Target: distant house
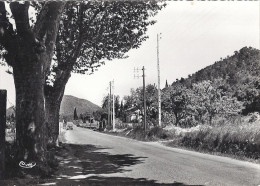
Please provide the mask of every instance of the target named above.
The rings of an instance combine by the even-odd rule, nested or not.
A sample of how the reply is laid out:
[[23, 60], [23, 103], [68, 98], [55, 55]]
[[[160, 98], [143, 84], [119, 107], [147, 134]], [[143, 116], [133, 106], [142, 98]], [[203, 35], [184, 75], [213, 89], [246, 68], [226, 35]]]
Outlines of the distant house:
[[93, 114], [92, 114], [88, 112], [83, 113], [85, 114], [80, 114], [80, 118], [84, 124], [85, 123], [88, 122], [89, 123], [93, 123], [94, 121], [94, 119]]
[[132, 107], [132, 108], [127, 109], [126, 112], [126, 122], [129, 123], [138, 123], [142, 121], [142, 113], [140, 109]]

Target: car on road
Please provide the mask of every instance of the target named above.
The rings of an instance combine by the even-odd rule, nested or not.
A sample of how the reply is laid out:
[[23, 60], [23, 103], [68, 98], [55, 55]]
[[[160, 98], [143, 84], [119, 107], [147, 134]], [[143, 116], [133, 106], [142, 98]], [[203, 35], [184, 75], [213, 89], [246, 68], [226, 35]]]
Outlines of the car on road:
[[69, 130], [73, 130], [73, 124], [72, 123], [68, 123], [66, 129]]

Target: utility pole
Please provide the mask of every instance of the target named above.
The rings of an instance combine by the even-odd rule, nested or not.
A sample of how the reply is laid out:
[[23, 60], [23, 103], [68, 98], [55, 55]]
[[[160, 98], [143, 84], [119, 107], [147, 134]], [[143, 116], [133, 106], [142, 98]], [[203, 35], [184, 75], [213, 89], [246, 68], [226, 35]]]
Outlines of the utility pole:
[[147, 128], [146, 121], [146, 97], [145, 82], [145, 70], [144, 65], [142, 69], [143, 71], [143, 92], [144, 106], [144, 130], [146, 133]]
[[107, 104], [108, 112], [107, 125], [109, 125], [110, 115], [110, 108], [109, 104], [110, 106], [109, 99], [109, 92], [108, 95]]
[[134, 78], [139, 78], [140, 76], [138, 74], [139, 70], [142, 70], [143, 72], [143, 76], [142, 74], [143, 80], [143, 99], [144, 103], [143, 101], [144, 113], [143, 123], [144, 131], [148, 130], [147, 129], [146, 114], [146, 98], [145, 83], [145, 70], [144, 65], [142, 69], [134, 68], [134, 73], [137, 73], [137, 75], [134, 74]]
[[159, 34], [157, 34], [157, 62], [158, 78], [158, 120], [159, 124], [158, 122], [159, 127], [161, 127], [161, 97], [160, 82], [160, 72], [159, 57], [159, 41], [161, 33]]
[[111, 116], [110, 115], [111, 109], [110, 105], [111, 107], [111, 81], [109, 82], [109, 86], [108, 101], [108, 124], [110, 127], [111, 123]]
[[112, 82], [113, 86], [112, 84], [112, 91], [113, 89], [112, 93], [113, 105], [112, 115], [113, 113], [112, 117], [113, 129], [114, 132], [115, 128], [115, 102], [114, 87], [114, 79]]
[[113, 112], [112, 103], [112, 81], [110, 81], [110, 126], [112, 126], [112, 121], [113, 115], [112, 110]]

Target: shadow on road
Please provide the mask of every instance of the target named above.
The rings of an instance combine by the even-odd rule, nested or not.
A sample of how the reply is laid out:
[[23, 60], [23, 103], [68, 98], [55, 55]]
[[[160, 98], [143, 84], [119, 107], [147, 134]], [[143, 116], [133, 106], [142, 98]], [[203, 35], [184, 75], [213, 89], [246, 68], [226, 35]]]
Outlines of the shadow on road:
[[137, 157], [133, 155], [129, 154], [120, 154], [116, 155], [110, 154], [106, 152], [102, 152], [105, 148], [89, 145], [66, 144], [62, 147], [56, 150], [56, 156], [59, 162], [59, 166], [54, 174], [51, 178], [47, 179], [22, 179], [5, 182], [4, 181], [5, 185], [59, 185], [63, 186], [70, 185], [72, 186], [77, 185], [120, 185], [166, 185], [183, 186], [186, 184], [175, 182], [170, 184], [158, 183], [154, 180], [148, 180], [144, 178], [140, 178], [136, 179], [135, 178], [123, 177], [115, 175], [108, 175], [114, 173], [123, 173], [131, 170], [125, 169], [132, 166], [143, 163], [146, 157]]
[[107, 148], [98, 147], [91, 145], [66, 144], [61, 150], [57, 151], [57, 155], [60, 162], [60, 167], [61, 171], [60, 174], [68, 174], [70, 177], [81, 174], [85, 175], [90, 174], [103, 174], [120, 173], [124, 172], [129, 171], [124, 169], [125, 167], [129, 167], [143, 162], [146, 157], [136, 157], [130, 154], [113, 155], [106, 152], [99, 152]]
[[124, 169], [132, 166], [143, 163], [146, 157], [137, 157], [131, 154], [119, 154], [115, 155], [105, 152], [101, 152], [107, 148], [105, 148], [89, 145], [66, 144], [63, 149], [58, 151], [57, 154], [60, 161], [60, 166], [59, 171], [56, 172], [56, 178], [59, 178], [54, 182], [58, 185], [84, 185], [88, 184], [93, 185], [177, 185], [186, 185], [181, 183], [163, 184], [156, 183], [156, 180], [149, 180], [142, 178], [137, 179], [126, 177], [114, 177], [116, 176], [108, 177], [102, 176], [94, 174], [102, 174], [121, 173], [126, 172], [131, 170]]
[[[139, 186], [186, 186], [185, 184], [176, 182], [167, 184], [168, 183], [156, 183], [156, 181], [154, 180], [148, 180], [143, 178], [133, 179], [135, 178], [121, 177], [99, 177], [94, 176], [86, 179], [74, 180], [61, 180], [54, 182], [59, 186], [70, 186], [68, 185], [77, 186], [93, 185], [98, 186], [126, 186], [130, 185]], [[46, 184], [49, 183], [55, 183], [53, 182], [46, 182]]]

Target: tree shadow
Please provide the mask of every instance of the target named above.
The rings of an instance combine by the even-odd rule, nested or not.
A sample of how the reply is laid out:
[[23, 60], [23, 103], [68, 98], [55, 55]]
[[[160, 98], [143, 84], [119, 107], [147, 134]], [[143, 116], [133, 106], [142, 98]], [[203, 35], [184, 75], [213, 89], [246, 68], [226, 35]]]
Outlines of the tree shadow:
[[113, 177], [97, 176], [94, 174], [104, 174], [121, 173], [131, 171], [124, 168], [129, 167], [139, 164], [143, 163], [146, 157], [137, 157], [131, 154], [118, 154], [114, 155], [106, 152], [100, 152], [100, 150], [109, 149], [90, 145], [64, 144], [63, 148], [56, 153], [58, 158], [60, 161], [60, 166], [59, 171], [57, 171], [55, 175], [56, 179], [55, 183], [58, 185], [123, 185], [184, 185], [186, 184], [176, 182], [169, 184], [156, 183], [156, 180], [148, 180], [144, 178], [140, 178], [136, 179], [127, 177]]
[[103, 174], [120, 173], [128, 171], [123, 168], [128, 167], [138, 164], [142, 163], [146, 157], [136, 157], [130, 154], [113, 155], [106, 152], [99, 152], [99, 150], [108, 149], [91, 145], [65, 144], [62, 149], [56, 151], [56, 155], [59, 161], [59, 171], [56, 172], [56, 175], [59, 174], [64, 177], [64, 174], [71, 177], [71, 176], [93, 174]]
[[[177, 182], [171, 183], [157, 183], [156, 180], [148, 180], [144, 178], [138, 178], [120, 177], [106, 177], [98, 176], [94, 176], [86, 179], [66, 180], [59, 180], [54, 183], [59, 186], [78, 185], [89, 185], [108, 186], [106, 185], [120, 186], [124, 185], [124, 186], [128, 185], [141, 186], [188, 186], [185, 184]], [[55, 182], [51, 182], [49, 183], [53, 183]]]
[[33, 186], [37, 185], [42, 186], [46, 185], [65, 186], [89, 186], [87, 185], [96, 186], [126, 186], [130, 185], [139, 186], [201, 186], [199, 185], [189, 185], [182, 183], [178, 182], [168, 183], [157, 183], [156, 180], [149, 180], [144, 178], [140, 178], [118, 177], [109, 177], [97, 176], [93, 176], [83, 179], [52, 179], [25, 179], [6, 181], [1, 181], [0, 179], [0, 185], [10, 186], [17, 185], [22, 185]]
[[114, 155], [106, 152], [101, 151], [108, 148], [99, 147], [92, 145], [64, 144], [60, 148], [56, 148], [54, 151], [59, 165], [56, 170], [50, 178], [40, 179], [28, 179], [11, 180], [2, 182], [2, 184], [0, 180], [0, 184], [9, 185], [59, 185], [63, 186], [70, 185], [134, 185], [169, 185], [184, 186], [185, 184], [176, 182], [170, 183], [159, 183], [155, 180], [150, 180], [143, 178], [137, 178], [123, 177], [112, 175], [107, 176], [103, 174], [123, 173], [132, 170], [126, 169], [132, 166], [143, 163], [147, 157], [137, 157], [131, 154], [118, 154]]

